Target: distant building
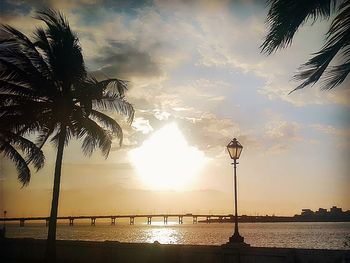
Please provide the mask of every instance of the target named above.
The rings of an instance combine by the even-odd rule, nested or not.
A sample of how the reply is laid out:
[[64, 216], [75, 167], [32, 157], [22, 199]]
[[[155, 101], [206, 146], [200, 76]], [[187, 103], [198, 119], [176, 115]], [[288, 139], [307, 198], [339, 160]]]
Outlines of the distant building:
[[330, 213], [334, 215], [338, 215], [343, 213], [342, 208], [338, 208], [335, 206], [334, 206], [330, 209]]
[[325, 222], [349, 222], [350, 220], [350, 211], [344, 211], [340, 208], [333, 206], [329, 211], [328, 210], [323, 208], [319, 208], [316, 212], [314, 212], [310, 209], [302, 209], [302, 211], [300, 215], [295, 215], [294, 217], [296, 221], [303, 221], [310, 222], [314, 221]]
[[317, 212], [316, 210], [316, 215], [320, 216], [324, 216], [327, 215], [327, 209], [321, 208], [319, 208]]
[[314, 215], [314, 212], [310, 209], [302, 209], [301, 216], [309, 216]]

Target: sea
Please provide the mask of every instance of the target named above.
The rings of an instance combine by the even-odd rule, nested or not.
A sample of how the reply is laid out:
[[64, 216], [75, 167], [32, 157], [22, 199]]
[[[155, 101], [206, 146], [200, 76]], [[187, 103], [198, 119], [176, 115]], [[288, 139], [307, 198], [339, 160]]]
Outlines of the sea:
[[[148, 243], [158, 242], [162, 244], [184, 244], [207, 245], [220, 245], [225, 244], [233, 233], [234, 225], [231, 223], [213, 223], [209, 224], [203, 223], [193, 224], [189, 222], [185, 222], [181, 225], [176, 222], [169, 221], [166, 226], [161, 222], [152, 222], [150, 226], [145, 222], [141, 222], [130, 225], [126, 222], [117, 222], [115, 226], [107, 222], [100, 222], [96, 220], [96, 226], [91, 226], [89, 222], [79, 223], [75, 219], [74, 226], [70, 226], [66, 223], [60, 222], [57, 227], [57, 239], [68, 240], [115, 241], [123, 242]], [[298, 248], [323, 249], [350, 249], [350, 222], [294, 222], [292, 223], [243, 223], [239, 224], [239, 232], [245, 238], [245, 242], [252, 246], [261, 247], [275, 247]], [[20, 228], [18, 224], [6, 224], [6, 237], [15, 238], [30, 238], [45, 239], [47, 236], [47, 227], [43, 224], [26, 222], [25, 226]]]

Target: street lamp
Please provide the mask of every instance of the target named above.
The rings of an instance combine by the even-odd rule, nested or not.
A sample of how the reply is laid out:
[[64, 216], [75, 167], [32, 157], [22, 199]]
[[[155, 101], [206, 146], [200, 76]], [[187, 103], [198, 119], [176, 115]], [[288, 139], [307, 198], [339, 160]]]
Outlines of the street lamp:
[[227, 146], [227, 149], [231, 159], [233, 159], [234, 175], [234, 187], [235, 207], [235, 224], [234, 233], [229, 239], [229, 244], [245, 244], [244, 241], [244, 237], [242, 237], [239, 233], [238, 228], [238, 224], [237, 203], [237, 188], [236, 171], [236, 167], [238, 163], [237, 161], [239, 158], [241, 154], [243, 147], [237, 140], [235, 137]]

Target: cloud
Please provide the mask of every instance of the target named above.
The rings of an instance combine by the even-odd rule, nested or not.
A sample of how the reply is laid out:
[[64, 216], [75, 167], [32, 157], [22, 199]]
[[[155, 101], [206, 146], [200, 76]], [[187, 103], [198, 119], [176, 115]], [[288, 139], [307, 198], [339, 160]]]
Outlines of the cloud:
[[295, 106], [300, 107], [304, 107], [308, 105], [325, 105], [336, 104], [346, 106], [350, 106], [350, 91], [344, 88], [348, 85], [344, 81], [343, 87], [338, 87], [333, 90], [329, 91], [325, 91], [321, 90], [317, 87], [317, 83], [314, 87], [308, 87], [301, 90], [296, 91], [290, 94], [288, 93], [291, 91], [297, 86], [295, 82], [292, 83], [287, 80], [287, 74], [283, 77], [275, 77], [267, 78], [264, 86], [258, 89], [258, 93], [267, 96], [271, 100], [281, 100], [290, 103]]
[[[200, 38], [205, 38], [198, 45], [199, 59], [198, 64], [210, 68], [219, 68], [223, 70], [230, 68], [232, 71], [246, 74], [251, 73], [263, 83], [257, 90], [258, 94], [264, 95], [271, 100], [279, 100], [287, 102], [297, 107], [315, 104], [321, 105], [326, 104], [335, 104], [350, 105], [350, 96], [349, 92], [346, 88], [349, 84], [349, 79], [344, 82], [341, 87], [337, 87], [333, 92], [324, 92], [319, 89], [318, 83], [313, 87], [307, 88], [289, 95], [287, 94], [299, 84], [291, 79], [301, 64], [307, 61], [309, 54], [314, 52], [321, 45], [323, 36], [328, 26], [327, 22], [318, 23], [312, 26], [312, 32], [310, 33], [311, 26], [308, 24], [301, 28], [295, 37], [292, 46], [275, 54], [269, 56], [261, 55], [259, 46], [266, 32], [264, 24], [265, 14], [262, 8], [260, 13], [249, 16], [245, 20], [240, 19], [239, 15], [233, 16], [231, 12], [227, 11], [221, 12], [220, 16], [208, 15], [197, 15], [196, 19], [200, 26], [202, 34]], [[247, 10], [247, 5], [240, 10]]]
[[277, 115], [272, 113], [268, 113], [266, 114], [273, 118], [265, 124], [264, 129], [264, 134], [261, 136], [264, 142], [264, 147], [268, 153], [276, 154], [277, 153], [285, 152], [289, 150], [294, 147], [296, 142], [300, 142], [305, 139], [300, 135], [300, 130], [302, 126], [301, 124], [294, 122], [290, 122], [282, 119], [282, 116]]
[[280, 154], [280, 153], [288, 151], [290, 148], [290, 146], [284, 143], [279, 143], [275, 144], [270, 147], [266, 150], [267, 153], [272, 154]]
[[216, 1], [208, 0], [194, 0], [190, 1], [182, 0], [155, 0], [154, 2], [157, 7], [166, 10], [174, 12], [199, 12], [197, 11], [204, 12], [219, 12], [224, 10], [229, 6], [230, 0], [220, 0]]
[[153, 129], [151, 125], [150, 124], [149, 120], [147, 120], [142, 117], [136, 117], [133, 122], [132, 127], [136, 129], [136, 131], [139, 131], [143, 133], [143, 134], [147, 134], [153, 131]]
[[[239, 137], [244, 144], [254, 147], [258, 146], [256, 137], [248, 131], [241, 131], [239, 125], [230, 119], [226, 118], [221, 118], [211, 112], [170, 110], [170, 113], [166, 111], [160, 111], [158, 108], [153, 110], [137, 110], [135, 116], [135, 123], [130, 127], [123, 127], [125, 140], [123, 144], [129, 149], [137, 147], [146, 139], [150, 137], [153, 133], [168, 124], [174, 122], [176, 123], [186, 139], [189, 145], [196, 147], [210, 157], [214, 157], [220, 154], [224, 146], [234, 137]], [[115, 150], [119, 149], [119, 146], [112, 149]]]
[[156, 62], [154, 62], [150, 54], [146, 51], [142, 51], [131, 43], [124, 43], [111, 41], [108, 46], [102, 48], [99, 56], [94, 59], [94, 63], [98, 65], [101, 72], [106, 74], [111, 77], [120, 77], [125, 79], [129, 79], [132, 77], [150, 77], [159, 76], [161, 73], [159, 66]]
[[299, 128], [300, 130], [300, 125], [294, 122], [280, 121], [275, 120], [268, 122], [265, 126], [265, 133], [268, 138], [274, 140], [292, 140], [299, 139], [298, 132]]
[[343, 137], [348, 138], [350, 137], [350, 130], [349, 128], [345, 129], [337, 128], [331, 125], [315, 124], [310, 124], [312, 125], [308, 125], [312, 128], [323, 133], [339, 137]]
[[202, 116], [192, 119], [187, 118], [189, 117], [181, 118], [178, 120], [180, 128], [183, 130], [187, 137], [190, 142], [201, 150], [203, 150], [210, 154], [211, 150], [215, 150], [216, 147], [223, 147], [234, 137], [241, 136], [242, 134], [238, 124], [233, 121], [229, 119], [225, 119], [219, 118], [215, 114], [207, 112], [208, 113], [202, 113]]
[[[140, 187], [134, 170], [130, 166], [126, 152], [138, 146], [160, 128], [171, 122], [176, 122], [188, 143], [204, 152], [206, 156], [215, 159], [208, 167], [198, 183], [198, 189], [203, 186], [213, 189], [231, 189], [231, 172], [225, 146], [234, 136], [244, 145], [244, 152], [241, 169], [247, 169], [242, 183], [247, 179], [265, 181], [265, 190], [280, 176], [292, 178], [297, 174], [321, 174], [325, 165], [334, 165], [334, 161], [326, 162], [318, 151], [318, 146], [323, 145], [322, 132], [342, 142], [348, 138], [346, 129], [340, 129], [322, 124], [322, 120], [326, 123], [328, 107], [306, 107], [312, 104], [333, 104], [334, 110], [344, 110], [338, 105], [349, 105], [349, 89], [336, 89], [330, 92], [321, 92], [316, 88], [307, 89], [287, 95], [297, 84], [289, 81], [296, 69], [322, 41], [318, 36], [322, 26], [304, 27], [294, 41], [293, 46], [268, 57], [260, 54], [258, 49], [266, 29], [263, 24], [266, 13], [263, 7], [248, 4], [244, 1], [212, 1], [206, 0], [184, 1], [117, 1], [91, 0], [65, 1], [46, 1], [64, 12], [73, 28], [78, 34], [88, 69], [105, 78], [105, 74], [131, 81], [127, 98], [136, 108], [134, 125], [129, 126], [121, 120], [124, 136], [124, 142], [122, 147], [115, 141], [109, 158], [100, 165], [84, 165], [102, 161], [98, 150], [90, 159], [85, 159], [81, 167], [66, 166], [64, 183], [82, 189], [92, 186], [100, 188], [113, 183], [122, 178], [109, 192], [100, 190], [101, 200], [108, 199], [112, 208], [115, 203], [131, 202], [135, 196], [130, 190], [121, 190], [120, 184], [135, 188]], [[287, 153], [296, 148], [310, 146], [299, 143], [310, 121], [310, 115], [295, 116], [301, 112], [295, 106], [304, 107], [308, 114], [316, 114], [321, 123], [311, 128], [321, 132], [311, 138], [306, 134], [305, 141], [320, 142], [320, 145], [311, 145], [309, 151], [319, 157], [316, 164], [310, 161], [310, 170], [297, 170], [291, 161], [295, 156], [286, 154], [274, 157], [278, 160], [278, 165], [269, 165], [270, 159], [268, 154]], [[29, 34], [39, 22], [30, 17], [36, 7], [45, 1], [19, 2], [12, 3], [23, 3], [23, 10], [16, 10], [2, 17], [2, 21], [14, 25]], [[65, 152], [65, 160], [82, 163], [80, 145], [76, 147], [72, 147]], [[92, 197], [89, 190], [76, 193], [83, 196], [78, 203], [86, 205], [93, 199], [97, 208], [99, 200]], [[139, 201], [148, 200], [149, 195], [136, 195], [134, 207], [141, 205]], [[255, 195], [257, 207], [266, 200], [262, 189], [261, 196]], [[267, 107], [280, 115], [263, 115]], [[301, 201], [306, 200], [310, 192], [306, 188], [305, 195], [299, 195]], [[33, 185], [37, 186], [43, 177], [38, 176]], [[97, 179], [96, 174], [105, 174], [102, 179]], [[71, 196], [63, 206], [70, 206]], [[298, 178], [299, 186], [305, 186], [304, 182]], [[84, 180], [78, 177], [84, 170]], [[299, 157], [308, 159], [305, 152]], [[54, 149], [47, 156], [55, 156]], [[201, 196], [196, 196], [193, 200], [201, 200]], [[112, 115], [118, 122], [120, 117]], [[55, 158], [48, 158], [51, 164]], [[116, 197], [116, 192], [123, 193]], [[52, 174], [53, 168], [47, 174]], [[286, 207], [284, 202], [281, 209]]]
[[[99, 69], [106, 74], [114, 76], [118, 74], [130, 78], [144, 78], [165, 76], [170, 68], [195, 58], [195, 63], [200, 66], [230, 68], [241, 73], [252, 73], [264, 83], [258, 89], [258, 93], [265, 96], [271, 100], [282, 100], [297, 106], [303, 106], [313, 104], [335, 104], [350, 105], [350, 95], [348, 89], [342, 90], [338, 88], [333, 92], [320, 92], [317, 86], [287, 95], [298, 84], [290, 81], [295, 71], [322, 42], [322, 36], [328, 25], [326, 20], [311, 27], [308, 24], [301, 28], [295, 38], [292, 46], [273, 55], [267, 57], [259, 53], [259, 46], [267, 30], [263, 23], [266, 17], [266, 11], [259, 1], [210, 1], [206, 0], [186, 1], [122, 1], [93, 0], [63, 1], [43, 1], [33, 0], [29, 2], [17, 1], [4, 1], [10, 13], [11, 18], [4, 21], [19, 25], [27, 32], [32, 28], [33, 19], [24, 18], [16, 12], [14, 7], [20, 7], [30, 13], [45, 2], [48, 6], [63, 9], [73, 28], [77, 28], [89, 67], [93, 71]], [[243, 19], [237, 9], [247, 14]], [[342, 86], [348, 86], [349, 81]], [[307, 43], [303, 40], [307, 38]]]
[[[8, 18], [16, 15], [20, 15], [27, 14], [29, 13], [31, 9], [30, 5], [28, 5], [24, 2], [26, 1], [14, 0], [2, 0], [0, 6], [0, 14], [2, 18], [2, 21], [5, 17]], [[39, 1], [29, 1], [34, 3], [31, 4], [38, 4]]]
[[54, 0], [3, 0], [1, 4], [0, 13], [7, 14], [23, 14], [27, 15], [30, 11], [35, 10], [42, 10], [46, 8], [51, 8], [61, 10], [65, 10], [78, 7], [83, 8], [87, 6], [97, 6], [98, 4], [102, 4], [103, 0], [77, 0], [73, 1], [67, 0], [58, 0], [60, 1]]

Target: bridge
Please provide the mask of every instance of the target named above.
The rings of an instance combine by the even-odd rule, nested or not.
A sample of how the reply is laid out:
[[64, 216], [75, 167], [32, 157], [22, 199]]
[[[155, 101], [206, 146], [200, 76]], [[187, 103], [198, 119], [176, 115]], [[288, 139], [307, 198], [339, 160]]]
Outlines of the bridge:
[[[205, 214], [195, 214], [187, 213], [185, 214], [144, 214], [122, 215], [99, 215], [79, 216], [69, 216], [57, 217], [58, 220], [67, 220], [69, 225], [69, 226], [73, 226], [75, 220], [90, 219], [91, 226], [96, 226], [96, 219], [110, 219], [111, 225], [115, 225], [117, 223], [117, 219], [129, 218], [129, 224], [134, 226], [136, 218], [143, 218], [147, 219], [147, 224], [151, 225], [153, 218], [162, 218], [165, 226], [168, 222], [169, 218], [178, 218], [178, 224], [183, 224], [183, 218], [192, 218], [192, 224], [198, 224], [198, 218], [203, 218], [209, 224], [211, 219], [218, 219], [219, 221], [231, 218], [233, 217], [233, 215]], [[25, 221], [45, 221], [48, 227], [49, 217], [25, 217], [17, 218], [0, 218], [0, 221], [13, 222], [18, 220], [20, 227], [24, 227]]]

